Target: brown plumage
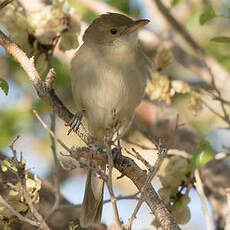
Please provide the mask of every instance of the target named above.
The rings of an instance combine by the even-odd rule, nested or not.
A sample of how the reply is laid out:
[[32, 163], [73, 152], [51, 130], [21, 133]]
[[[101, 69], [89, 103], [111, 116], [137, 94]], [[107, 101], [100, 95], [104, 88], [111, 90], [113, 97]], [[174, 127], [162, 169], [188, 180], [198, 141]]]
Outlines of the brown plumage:
[[[110, 127], [113, 132], [129, 121], [133, 115], [136, 107], [140, 102], [144, 94], [147, 76], [149, 75], [149, 64], [139, 45], [136, 30], [149, 22], [148, 20], [141, 20], [135, 21], [123, 15], [112, 13], [100, 15], [100, 17], [95, 19], [85, 32], [83, 39], [84, 43], [77, 52], [72, 61], [71, 68], [72, 86], [73, 96], [78, 110], [83, 112], [88, 121], [89, 130], [98, 140], [103, 141], [107, 131]], [[86, 190], [81, 212], [81, 225], [86, 226], [100, 222], [102, 206], [103, 185], [103, 181], [99, 179], [89, 170], [86, 185]]]

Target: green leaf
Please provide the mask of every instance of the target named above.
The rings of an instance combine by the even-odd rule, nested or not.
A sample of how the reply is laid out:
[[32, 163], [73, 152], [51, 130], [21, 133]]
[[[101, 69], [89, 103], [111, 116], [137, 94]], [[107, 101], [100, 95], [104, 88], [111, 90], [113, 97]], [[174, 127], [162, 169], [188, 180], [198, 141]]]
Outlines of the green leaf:
[[5, 95], [9, 95], [8, 94], [9, 87], [7, 81], [3, 80], [5, 79], [0, 78], [0, 87], [3, 91], [5, 94]]
[[210, 145], [208, 141], [204, 140], [201, 140], [196, 149], [195, 152], [191, 161], [192, 165], [196, 167], [200, 167], [204, 165], [209, 162], [213, 158], [214, 152]]
[[206, 23], [208, 21], [216, 17], [216, 13], [215, 12], [211, 6], [206, 6], [204, 9], [203, 13], [201, 14], [199, 19], [200, 23], [200, 25], [202, 25]]
[[176, 6], [180, 1], [181, 0], [173, 0], [171, 4], [172, 6]]
[[6, 172], [7, 171], [7, 167], [3, 164], [1, 164], [1, 168], [2, 172]]
[[[3, 165], [7, 168], [7, 166], [13, 170], [13, 171], [17, 172], [18, 171], [16, 167], [11, 164], [8, 160], [3, 160], [4, 165], [3, 163]], [[5, 169], [5, 171], [6, 171], [6, 170]]]
[[230, 37], [220, 36], [219, 37], [215, 37], [211, 39], [211, 41], [219, 43], [230, 43]]

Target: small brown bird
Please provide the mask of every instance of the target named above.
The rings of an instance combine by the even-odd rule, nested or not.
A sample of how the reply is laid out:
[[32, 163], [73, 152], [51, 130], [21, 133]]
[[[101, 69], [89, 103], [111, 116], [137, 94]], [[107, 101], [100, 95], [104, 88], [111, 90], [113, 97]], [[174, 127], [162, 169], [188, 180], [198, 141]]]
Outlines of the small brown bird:
[[[150, 74], [150, 69], [149, 62], [143, 52], [139, 44], [137, 36], [137, 30], [147, 24], [150, 20], [134, 20], [124, 15], [113, 13], [107, 13], [94, 20], [86, 30], [83, 37], [83, 44], [77, 52], [71, 63], [72, 90], [75, 103], [77, 104], [78, 116], [81, 117], [81, 112], [87, 117], [89, 130], [99, 141], [103, 141], [106, 135], [107, 129], [117, 130], [131, 119], [144, 94], [147, 76]], [[89, 170], [87, 178], [84, 198], [81, 210], [80, 224], [83, 228], [96, 223], [100, 223], [103, 203], [103, 189], [104, 185], [103, 181], [96, 176], [92, 170]]]

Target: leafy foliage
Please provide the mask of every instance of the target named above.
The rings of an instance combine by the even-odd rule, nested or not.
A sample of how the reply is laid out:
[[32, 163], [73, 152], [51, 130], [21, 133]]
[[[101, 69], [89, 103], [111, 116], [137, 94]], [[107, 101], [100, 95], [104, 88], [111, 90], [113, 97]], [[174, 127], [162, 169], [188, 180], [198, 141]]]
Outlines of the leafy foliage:
[[0, 79], [0, 87], [3, 91], [5, 94], [6, 95], [8, 95], [9, 87], [9, 86], [6, 80], [5, 80], [1, 78]]
[[[39, 192], [41, 188], [41, 180], [34, 176], [32, 179], [29, 175], [28, 171], [25, 166], [26, 163], [22, 157], [19, 162], [14, 156], [11, 160], [8, 159], [1, 162], [1, 168], [4, 173], [8, 170], [8, 168], [12, 169], [15, 175], [19, 178], [17, 183], [11, 186], [6, 192], [6, 198], [9, 205], [17, 212], [23, 216], [29, 218], [33, 217], [32, 211], [29, 206], [29, 205], [24, 197], [24, 191], [28, 193], [32, 203], [36, 206], [39, 204]], [[5, 229], [12, 230], [11, 225], [12, 223], [16, 222], [18, 227], [21, 223], [23, 227], [29, 226], [26, 223], [19, 221], [11, 211], [6, 207], [0, 203], [0, 228]]]
[[213, 8], [211, 7], [213, 6], [207, 5], [204, 7], [204, 10], [202, 14], [200, 16], [200, 25], [203, 25], [210, 20], [216, 17], [216, 14]]

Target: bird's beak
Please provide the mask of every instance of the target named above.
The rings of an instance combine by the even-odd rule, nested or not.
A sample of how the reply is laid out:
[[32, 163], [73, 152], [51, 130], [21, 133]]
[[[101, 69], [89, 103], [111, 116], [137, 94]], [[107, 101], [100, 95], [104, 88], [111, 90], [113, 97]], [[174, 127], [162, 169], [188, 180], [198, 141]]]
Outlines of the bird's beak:
[[146, 19], [140, 19], [142, 20], [137, 20], [130, 24], [124, 31], [125, 34], [127, 34], [131, 33], [144, 26], [150, 22], [150, 20]]

